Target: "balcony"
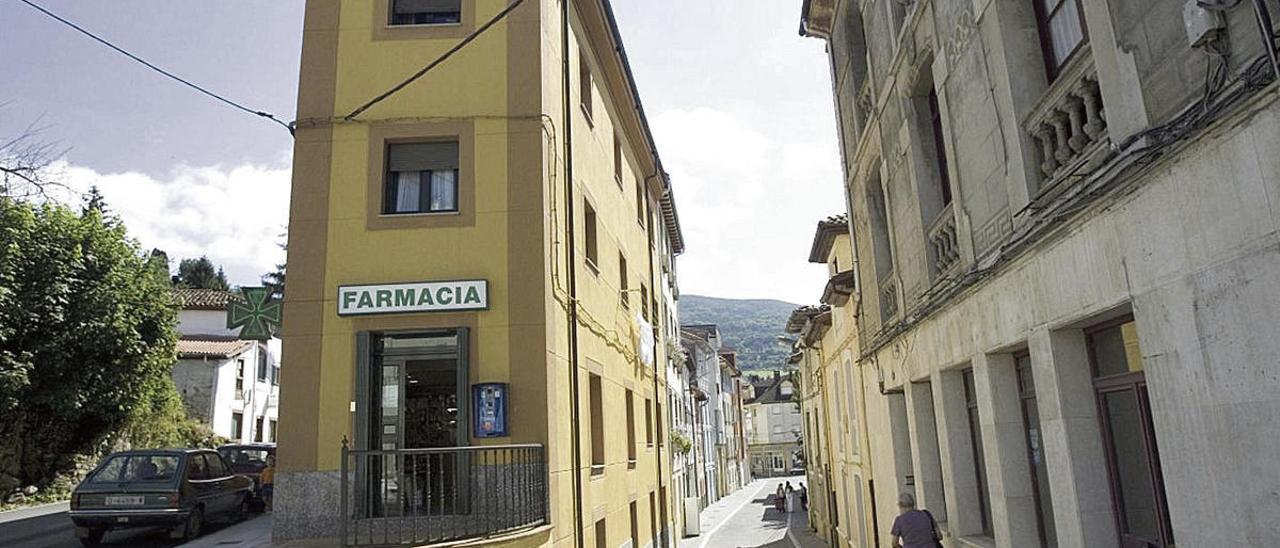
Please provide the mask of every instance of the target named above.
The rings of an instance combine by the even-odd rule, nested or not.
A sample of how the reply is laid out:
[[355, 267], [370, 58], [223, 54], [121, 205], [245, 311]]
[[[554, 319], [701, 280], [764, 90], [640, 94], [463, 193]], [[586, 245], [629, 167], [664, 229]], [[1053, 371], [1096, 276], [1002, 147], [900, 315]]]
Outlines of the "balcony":
[[1024, 124], [1024, 128], [1034, 137], [1040, 148], [1040, 169], [1045, 178], [1041, 188], [1048, 188], [1080, 169], [1082, 165], [1099, 159], [1106, 153], [1107, 127], [1105, 112], [1094, 66], [1086, 47], [1067, 65], [1033, 109]]
[[942, 276], [958, 263], [960, 258], [955, 217], [952, 211], [952, 205], [948, 204], [931, 223], [928, 229], [928, 249], [929, 257], [933, 266], [935, 276]]
[[881, 315], [881, 323], [884, 324], [898, 314], [898, 292], [895, 278], [891, 270], [889, 273], [881, 277], [879, 284], [879, 292]]
[[351, 450], [343, 443], [341, 464], [340, 535], [342, 546], [420, 545], [459, 541], [517, 532], [549, 523], [548, 474], [544, 447], [538, 444], [388, 450]]

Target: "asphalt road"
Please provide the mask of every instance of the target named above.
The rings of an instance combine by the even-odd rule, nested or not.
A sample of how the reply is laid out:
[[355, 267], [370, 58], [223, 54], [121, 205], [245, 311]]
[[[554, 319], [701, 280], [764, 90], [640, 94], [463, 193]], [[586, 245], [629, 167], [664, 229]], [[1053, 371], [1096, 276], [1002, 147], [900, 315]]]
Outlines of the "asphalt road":
[[[66, 512], [66, 503], [59, 506], [50, 506], [10, 513], [0, 516], [0, 546], [7, 548], [69, 548], [82, 546], [74, 534], [74, 527]], [[150, 528], [108, 532], [103, 541], [103, 546], [126, 546], [144, 548], [176, 547], [183, 543], [179, 540], [169, 540], [167, 530]], [[204, 535], [222, 528], [223, 524], [206, 524]]]

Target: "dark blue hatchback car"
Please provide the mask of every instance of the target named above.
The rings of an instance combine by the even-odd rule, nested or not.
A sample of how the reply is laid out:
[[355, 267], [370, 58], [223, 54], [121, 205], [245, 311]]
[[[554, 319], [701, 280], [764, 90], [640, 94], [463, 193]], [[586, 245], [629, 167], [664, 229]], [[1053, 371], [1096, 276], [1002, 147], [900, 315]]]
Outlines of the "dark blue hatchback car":
[[86, 545], [97, 545], [108, 530], [138, 527], [171, 527], [171, 537], [191, 539], [199, 535], [206, 520], [224, 519], [239, 520], [245, 516], [253, 490], [253, 480], [235, 473], [230, 465], [215, 451], [200, 449], [165, 449], [161, 450], [137, 450], [114, 453], [105, 458], [73, 492], [69, 515], [76, 526], [77, 537]]

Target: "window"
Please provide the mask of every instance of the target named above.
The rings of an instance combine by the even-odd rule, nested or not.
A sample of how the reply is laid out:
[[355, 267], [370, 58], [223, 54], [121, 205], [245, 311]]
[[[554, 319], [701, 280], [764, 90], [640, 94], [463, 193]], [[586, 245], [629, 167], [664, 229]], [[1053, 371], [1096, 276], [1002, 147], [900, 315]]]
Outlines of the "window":
[[646, 218], [647, 214], [646, 209], [646, 194], [643, 181], [637, 176], [636, 183], [636, 213], [638, 223], [642, 226], [646, 226]]
[[625, 256], [620, 252], [618, 257], [619, 263], [619, 277], [620, 299], [624, 307], [629, 307], [629, 284], [628, 265]]
[[231, 475], [229, 468], [218, 453], [203, 453], [206, 465], [207, 476], [212, 479], [224, 478]]
[[615, 132], [613, 139], [613, 149], [614, 171], [615, 181], [621, 190], [623, 187], [623, 167], [624, 159], [621, 140]]
[[271, 383], [274, 387], [279, 385], [280, 368], [278, 364], [272, 364], [271, 369]]
[[269, 362], [268, 355], [264, 347], [260, 346], [259, 345], [257, 353], [257, 365], [256, 369], [257, 379], [260, 382], [266, 382], [268, 379], [267, 375], [268, 373]]
[[656, 492], [651, 491], [649, 494], [649, 511], [652, 546], [658, 546], [658, 525]]
[[947, 162], [947, 150], [943, 133], [942, 120], [936, 89], [931, 88], [927, 97], [930, 127], [934, 143], [934, 154], [938, 172], [938, 180], [941, 202], [944, 207], [951, 203], [952, 199]]
[[598, 272], [598, 254], [597, 221], [596, 212], [593, 206], [589, 202], [585, 202], [584, 221], [584, 243], [586, 260], [593, 271]]
[[238, 400], [243, 399], [243, 390], [246, 364], [244, 358], [236, 359], [236, 374], [234, 392], [234, 397]]
[[631, 546], [638, 548], [639, 535], [638, 514], [638, 506], [637, 501], [632, 501], [629, 506], [630, 522], [630, 532]]
[[255, 421], [255, 429], [253, 434], [253, 438], [255, 442], [263, 442], [263, 437], [264, 417], [258, 417]]
[[641, 296], [642, 316], [647, 322], [650, 318], [649, 311], [649, 301], [650, 301], [648, 289], [643, 283], [641, 286]]
[[866, 193], [867, 206], [873, 244], [873, 255], [876, 266], [877, 279], [882, 280], [893, 270], [893, 263], [890, 242], [890, 230], [888, 219], [887, 199], [881, 181], [878, 169], [872, 169], [873, 174], [867, 182]]
[[1038, 413], [1036, 394], [1029, 353], [1021, 353], [1014, 357], [1027, 451], [1039, 537], [1042, 545], [1049, 548], [1057, 547], [1056, 534], [1045, 459], [1043, 440]]
[[1061, 70], [1074, 53], [1079, 49], [1085, 38], [1086, 30], [1082, 20], [1079, 0], [1033, 0], [1043, 56], [1047, 75], [1050, 82], [1056, 79]]
[[269, 442], [273, 443], [277, 443], [277, 420], [270, 420], [269, 423], [270, 428], [269, 431]]
[[605, 520], [601, 519], [595, 523], [595, 544], [596, 548], [608, 548], [607, 539], [607, 532]]
[[662, 406], [660, 401], [655, 403], [656, 407], [655, 429], [657, 434], [657, 444], [659, 448], [664, 447], [666, 436], [663, 432], [663, 425]]
[[646, 445], [653, 448], [654, 442], [653, 406], [653, 403], [648, 397], [645, 399]]
[[628, 389], [625, 392], [625, 399], [624, 403], [626, 408], [627, 456], [630, 467], [634, 467], [636, 462], [636, 434], [634, 406], [634, 395], [632, 390]]
[[459, 146], [457, 142], [433, 142], [429, 143], [393, 143], [387, 145], [382, 214], [387, 215], [454, 212], [458, 211], [458, 184]]
[[580, 50], [579, 55], [580, 104], [589, 126], [593, 124], [593, 84], [591, 71], [585, 50]]
[[589, 374], [590, 433], [591, 437], [591, 456], [592, 474], [600, 474], [604, 473], [605, 461], [604, 428], [603, 411], [602, 379], [599, 375]]
[[1101, 427], [1106, 454], [1116, 523], [1120, 533], [1122, 545], [1169, 547], [1173, 542], [1157, 444], [1155, 436], [1136, 326], [1132, 318], [1123, 318], [1086, 331], [1095, 389], [1099, 405]]
[[457, 24], [461, 22], [461, 0], [391, 0], [390, 25], [421, 25], [444, 24]]
[[243, 424], [243, 414], [239, 412], [233, 412], [231, 424], [230, 437], [233, 441], [241, 440]]
[[982, 527], [982, 533], [987, 536], [993, 536], [993, 531], [987, 477], [985, 467], [985, 458], [982, 441], [982, 432], [974, 384], [973, 369], [967, 369], [962, 373], [968, 420], [969, 432], [974, 461], [976, 484]]

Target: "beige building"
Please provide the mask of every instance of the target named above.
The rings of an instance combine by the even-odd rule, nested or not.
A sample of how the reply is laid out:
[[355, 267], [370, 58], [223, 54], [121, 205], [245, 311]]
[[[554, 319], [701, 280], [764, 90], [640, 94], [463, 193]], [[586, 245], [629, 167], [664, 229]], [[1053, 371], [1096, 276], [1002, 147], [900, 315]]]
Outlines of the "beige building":
[[[1280, 461], [1259, 457], [1280, 453], [1273, 425], [1280, 417], [1280, 341], [1268, 333], [1280, 312], [1280, 222], [1273, 198], [1280, 194], [1280, 107], [1277, 102], [1275, 2], [1136, 0], [805, 0], [800, 32], [826, 41], [834, 87], [854, 261], [851, 306], [857, 320], [856, 370], [862, 375], [870, 423], [874, 400], [884, 403], [889, 431], [870, 438], [879, 522], [897, 512], [889, 493], [908, 490], [939, 519], [947, 547], [1169, 548], [1233, 543], [1246, 546], [1280, 546]], [[850, 546], [887, 546], [886, 527], [877, 538], [844, 537]]]
[[[671, 189], [648, 126], [608, 0], [439, 0], [312, 1], [306, 7], [290, 222], [284, 347], [291, 363], [282, 383], [274, 536], [278, 540], [324, 537], [352, 544], [424, 544], [448, 542], [509, 546], [670, 546], [673, 514], [665, 384], [674, 334], [675, 260], [684, 247]], [[432, 64], [420, 80], [405, 79]]]

